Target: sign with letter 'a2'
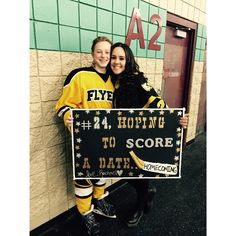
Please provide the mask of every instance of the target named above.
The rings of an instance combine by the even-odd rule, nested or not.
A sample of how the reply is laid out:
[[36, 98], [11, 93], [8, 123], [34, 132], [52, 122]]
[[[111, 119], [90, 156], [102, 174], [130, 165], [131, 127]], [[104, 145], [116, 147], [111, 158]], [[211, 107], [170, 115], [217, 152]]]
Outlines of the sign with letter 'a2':
[[72, 109], [73, 123], [71, 127], [72, 141], [73, 171], [73, 178], [76, 179], [88, 178], [92, 179], [101, 178], [127, 178], [181, 178], [182, 141], [183, 131], [179, 123], [180, 118], [184, 115], [185, 108], [177, 108], [175, 109], [98, 109]]

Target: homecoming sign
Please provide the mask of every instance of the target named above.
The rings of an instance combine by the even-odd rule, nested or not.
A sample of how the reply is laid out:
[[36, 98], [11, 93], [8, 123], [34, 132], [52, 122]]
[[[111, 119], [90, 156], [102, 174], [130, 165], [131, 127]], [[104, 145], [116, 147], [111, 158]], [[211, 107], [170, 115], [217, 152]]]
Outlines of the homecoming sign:
[[94, 179], [92, 178], [181, 178], [182, 136], [183, 131], [179, 124], [179, 120], [184, 114], [184, 108], [177, 109], [103, 109], [99, 110], [91, 109], [87, 110], [83, 109], [72, 109], [73, 123], [71, 128], [72, 136], [73, 174], [75, 179], [86, 178]]

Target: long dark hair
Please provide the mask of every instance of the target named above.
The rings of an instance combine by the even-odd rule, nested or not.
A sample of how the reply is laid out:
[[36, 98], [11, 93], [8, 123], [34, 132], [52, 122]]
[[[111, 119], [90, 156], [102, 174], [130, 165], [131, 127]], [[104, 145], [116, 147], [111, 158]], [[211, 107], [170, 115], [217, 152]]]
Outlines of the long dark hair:
[[[111, 46], [110, 57], [111, 58], [113, 50], [117, 47], [119, 47], [123, 48], [124, 52], [125, 52], [126, 60], [125, 70], [121, 73], [120, 77], [128, 76], [132, 76], [134, 74], [142, 74], [143, 76], [143, 73], [139, 71], [139, 66], [135, 60], [134, 56], [132, 51], [128, 45], [120, 42], [117, 42]], [[114, 75], [111, 69], [111, 66], [109, 61], [108, 67], [107, 65], [108, 70], [112, 76], [112, 77], [116, 77], [116, 75]]]

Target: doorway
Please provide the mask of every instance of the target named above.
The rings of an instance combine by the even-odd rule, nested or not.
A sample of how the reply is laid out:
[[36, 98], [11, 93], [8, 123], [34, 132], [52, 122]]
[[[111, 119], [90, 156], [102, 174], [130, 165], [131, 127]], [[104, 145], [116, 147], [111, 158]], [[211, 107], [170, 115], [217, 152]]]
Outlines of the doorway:
[[188, 102], [188, 94], [191, 75], [193, 62], [193, 49], [196, 27], [197, 29], [197, 24], [184, 19], [169, 13], [168, 12], [167, 17], [166, 36], [164, 52], [163, 77], [163, 98], [167, 103], [169, 107], [175, 108], [179, 108], [183, 107], [187, 108]]

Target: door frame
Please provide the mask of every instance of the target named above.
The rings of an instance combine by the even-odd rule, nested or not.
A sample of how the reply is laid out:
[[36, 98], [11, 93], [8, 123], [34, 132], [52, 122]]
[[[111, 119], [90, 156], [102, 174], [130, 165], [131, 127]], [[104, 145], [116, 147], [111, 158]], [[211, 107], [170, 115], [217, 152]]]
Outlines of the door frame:
[[[189, 37], [189, 41], [187, 57], [185, 72], [185, 80], [183, 98], [183, 104], [186, 109], [186, 113], [190, 112], [189, 111], [190, 103], [190, 96], [191, 88], [193, 77], [193, 71], [194, 59], [196, 43], [197, 28], [198, 24], [189, 20], [183, 18], [172, 13], [167, 12], [167, 18], [166, 16], [167, 26], [183, 28], [184, 30], [188, 29]], [[186, 139], [186, 133], [187, 135], [186, 129], [184, 129], [183, 136], [183, 147], [187, 146]]]
[[196, 37], [197, 23], [191, 21], [183, 18], [172, 13], [167, 12], [167, 26], [183, 28], [181, 29], [187, 29], [189, 36], [190, 40], [189, 41], [187, 57], [186, 66], [185, 71], [186, 69], [185, 78], [183, 101], [184, 107], [186, 107], [186, 113], [189, 109], [190, 104], [189, 101], [189, 96], [191, 87], [193, 71], [194, 57], [194, 50], [196, 43]]

